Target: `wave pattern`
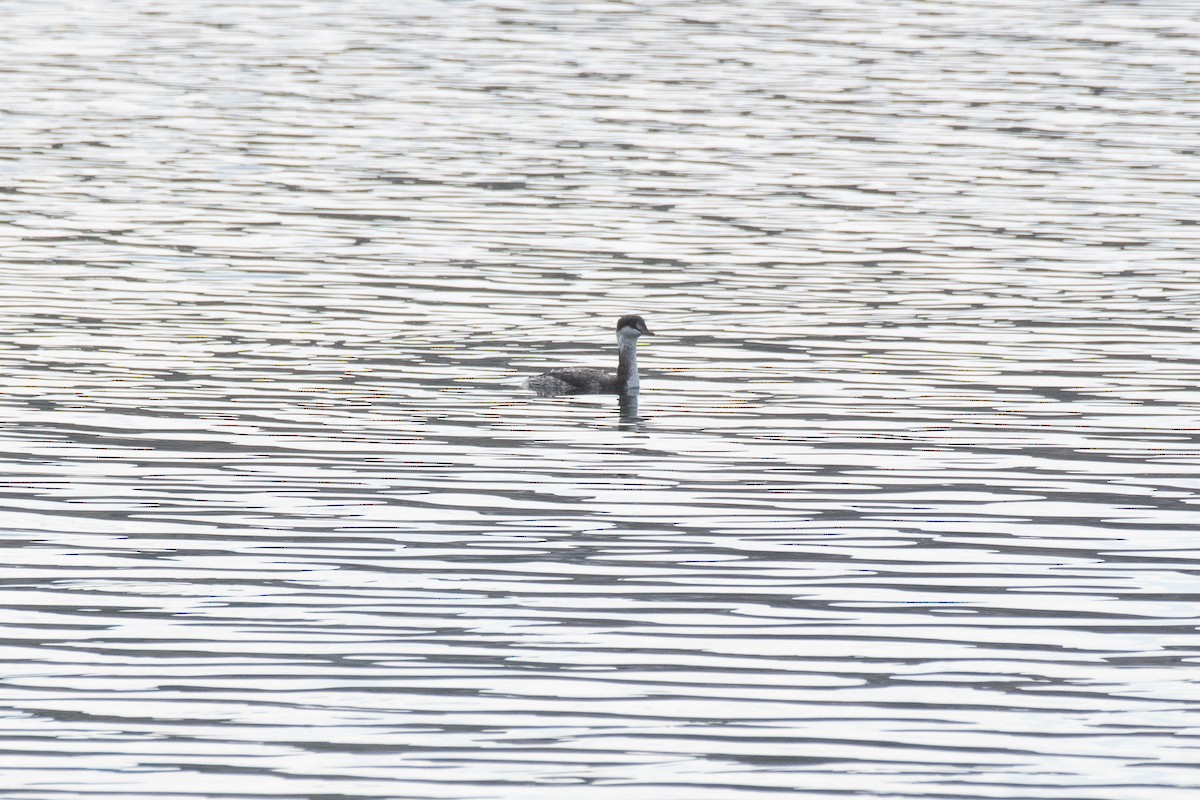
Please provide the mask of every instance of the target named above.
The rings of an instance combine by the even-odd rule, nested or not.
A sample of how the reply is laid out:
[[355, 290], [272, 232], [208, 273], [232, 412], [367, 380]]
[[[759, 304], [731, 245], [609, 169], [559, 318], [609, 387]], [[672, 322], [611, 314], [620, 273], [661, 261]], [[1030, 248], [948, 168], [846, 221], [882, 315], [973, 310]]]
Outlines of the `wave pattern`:
[[[895, 3], [493, 2], [70, 3], [51, 12], [24, 0], [11, 5], [0, 41], [7, 142], [0, 151], [6, 225], [0, 232], [0, 449], [2, 655], [0, 790], [9, 798], [570, 798], [716, 800], [767, 796], [1067, 800], [1181, 800], [1195, 796], [1200, 526], [1196, 145], [1195, 9], [1184, 3], [901, 0]], [[611, 320], [634, 309], [661, 335], [643, 344], [643, 391], [636, 405], [605, 398], [530, 398], [519, 380], [548, 366], [610, 359]]]

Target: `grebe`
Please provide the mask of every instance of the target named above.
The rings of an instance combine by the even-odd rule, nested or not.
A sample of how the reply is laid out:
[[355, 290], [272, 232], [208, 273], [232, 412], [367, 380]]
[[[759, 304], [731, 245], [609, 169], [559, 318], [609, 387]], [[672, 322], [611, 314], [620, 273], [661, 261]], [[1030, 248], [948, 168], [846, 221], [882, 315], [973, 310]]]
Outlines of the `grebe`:
[[555, 370], [529, 378], [524, 385], [540, 395], [577, 394], [617, 394], [636, 393], [639, 389], [639, 380], [636, 353], [638, 339], [642, 334], [653, 335], [640, 315], [631, 314], [622, 317], [617, 321], [618, 365], [616, 373], [596, 368], [570, 368]]

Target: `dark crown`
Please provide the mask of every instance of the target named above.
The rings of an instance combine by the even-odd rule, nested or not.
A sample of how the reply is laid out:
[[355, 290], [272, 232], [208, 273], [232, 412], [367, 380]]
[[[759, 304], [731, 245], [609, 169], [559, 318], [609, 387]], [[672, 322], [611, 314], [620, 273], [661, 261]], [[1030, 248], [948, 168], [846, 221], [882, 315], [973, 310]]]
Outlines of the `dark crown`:
[[620, 318], [617, 323], [617, 331], [627, 327], [635, 330], [641, 333], [653, 335], [652, 331], [649, 330], [643, 318], [639, 315], [633, 314], [629, 314]]

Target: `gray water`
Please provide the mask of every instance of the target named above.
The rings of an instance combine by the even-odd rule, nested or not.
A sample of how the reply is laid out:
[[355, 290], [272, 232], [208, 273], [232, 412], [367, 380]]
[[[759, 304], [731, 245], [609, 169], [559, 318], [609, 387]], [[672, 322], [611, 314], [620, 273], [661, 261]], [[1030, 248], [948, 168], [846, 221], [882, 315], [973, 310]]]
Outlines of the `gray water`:
[[[1200, 9], [1188, 2], [969, 0], [669, 2], [16, 2], [4, 5], [0, 92], [0, 296], [1, 792], [5, 798], [695, 800], [807, 797], [1183, 800], [1200, 788], [1200, 365], [1196, 329], [1200, 308]], [[660, 334], [640, 347], [644, 385], [636, 408], [611, 397], [533, 398], [520, 380], [550, 366], [611, 363], [615, 317], [636, 310]]]

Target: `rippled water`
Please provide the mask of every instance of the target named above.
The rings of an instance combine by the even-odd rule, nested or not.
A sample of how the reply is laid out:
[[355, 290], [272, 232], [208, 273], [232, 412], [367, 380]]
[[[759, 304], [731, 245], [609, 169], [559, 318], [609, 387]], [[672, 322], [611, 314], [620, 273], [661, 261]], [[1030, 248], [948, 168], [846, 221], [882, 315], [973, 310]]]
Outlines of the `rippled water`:
[[[17, 3], [7, 3], [2, 34], [0, 318], [3, 666], [0, 792], [10, 798], [603, 798], [700, 800], [765, 797], [1184, 799], [1199, 788], [1200, 358], [1197, 354], [1200, 11], [1186, 2], [554, 2]], [[660, 336], [643, 343], [641, 400], [530, 397], [520, 380], [549, 366], [611, 362], [615, 316], [640, 311]]]

